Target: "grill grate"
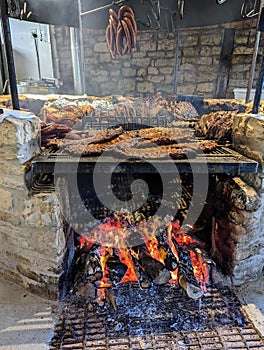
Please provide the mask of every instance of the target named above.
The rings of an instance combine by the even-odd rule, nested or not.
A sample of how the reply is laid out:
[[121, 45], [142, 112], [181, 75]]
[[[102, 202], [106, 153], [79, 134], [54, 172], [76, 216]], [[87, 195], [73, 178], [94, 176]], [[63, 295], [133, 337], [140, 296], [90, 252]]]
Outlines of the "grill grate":
[[115, 127], [121, 124], [125, 130], [131, 130], [136, 128], [151, 127], [166, 127], [169, 125], [168, 121], [168, 117], [165, 115], [158, 115], [154, 117], [149, 115], [147, 116], [135, 116], [137, 115], [129, 116], [124, 115], [120, 116], [114, 115], [109, 116], [101, 114], [97, 115], [84, 116], [82, 119], [82, 129], [93, 129], [102, 130], [110, 127]]
[[58, 349], [68, 349], [121, 350], [135, 350], [146, 349], [150, 350], [185, 349], [195, 350], [208, 349], [264, 349], [264, 342], [244, 314], [237, 299], [229, 289], [220, 289], [210, 288], [202, 301], [200, 309], [197, 301], [190, 300], [175, 286], [152, 287], [151, 289], [143, 290], [134, 285], [130, 284], [111, 289], [112, 294], [116, 296], [117, 308], [116, 312], [106, 305], [96, 304], [79, 299], [74, 301], [65, 303], [55, 328], [54, 335], [49, 345], [51, 350]]

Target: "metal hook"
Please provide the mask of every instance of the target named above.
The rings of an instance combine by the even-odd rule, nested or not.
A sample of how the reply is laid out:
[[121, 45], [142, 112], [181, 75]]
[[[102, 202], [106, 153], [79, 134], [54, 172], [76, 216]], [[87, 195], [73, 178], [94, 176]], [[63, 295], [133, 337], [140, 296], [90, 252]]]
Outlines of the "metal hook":
[[118, 6], [122, 4], [128, 0], [119, 0], [117, 1], [113, 1], [110, 3], [106, 5], [99, 7], [80, 13], [80, 16], [82, 16], [96, 12], [102, 10], [112, 7], [114, 5]]
[[248, 10], [249, 5], [249, 1], [247, 0], [245, 0], [242, 5], [241, 10], [241, 14], [242, 18], [251, 18], [256, 16], [260, 13], [259, 12], [255, 12], [256, 10], [257, 0], [255, 0], [253, 7], [252, 6], [251, 10]]
[[150, 16], [147, 14], [146, 15], [148, 22], [147, 23], [142, 21], [139, 19], [137, 19], [137, 22], [148, 28], [151, 27], [152, 23]]

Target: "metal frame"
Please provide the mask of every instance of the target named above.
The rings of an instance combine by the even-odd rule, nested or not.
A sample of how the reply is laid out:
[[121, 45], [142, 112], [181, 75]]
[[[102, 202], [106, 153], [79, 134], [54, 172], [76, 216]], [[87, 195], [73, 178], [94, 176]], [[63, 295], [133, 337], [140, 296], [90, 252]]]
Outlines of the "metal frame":
[[10, 25], [8, 15], [8, 8], [7, 1], [5, 0], [1, 0], [0, 3], [1, 7], [1, 11], [2, 23], [4, 37], [5, 47], [5, 51], [7, 59], [8, 72], [9, 76], [9, 80], [11, 96], [13, 109], [18, 110], [20, 109], [18, 95], [16, 76], [14, 60], [12, 44]]

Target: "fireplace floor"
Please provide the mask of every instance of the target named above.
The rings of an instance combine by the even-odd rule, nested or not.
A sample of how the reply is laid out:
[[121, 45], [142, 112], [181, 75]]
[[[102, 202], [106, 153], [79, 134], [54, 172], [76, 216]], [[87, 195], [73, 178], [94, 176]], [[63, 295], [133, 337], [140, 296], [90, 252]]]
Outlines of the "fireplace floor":
[[100, 350], [107, 349], [111, 350], [170, 349], [241, 349], [264, 349], [264, 341], [256, 331], [244, 312], [238, 299], [229, 288], [209, 288], [200, 303], [188, 298], [181, 289], [174, 285], [154, 286], [149, 289], [140, 289], [137, 284], [126, 284], [111, 288], [111, 303], [96, 301], [92, 298], [92, 292], [90, 297], [86, 298], [72, 296], [63, 302], [55, 327], [54, 334], [49, 344], [49, 349], [89, 349]]

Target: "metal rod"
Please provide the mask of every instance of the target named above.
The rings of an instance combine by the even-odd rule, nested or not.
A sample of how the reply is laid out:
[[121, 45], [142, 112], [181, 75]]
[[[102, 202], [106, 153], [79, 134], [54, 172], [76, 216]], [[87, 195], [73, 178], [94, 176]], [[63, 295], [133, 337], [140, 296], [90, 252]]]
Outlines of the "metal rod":
[[9, 20], [7, 12], [7, 1], [5, 0], [1, 0], [1, 10], [2, 24], [4, 36], [5, 46], [5, 51], [6, 53], [8, 70], [9, 78], [10, 89], [12, 102], [12, 106], [14, 110], [18, 110], [20, 109], [18, 96], [17, 85], [15, 68], [14, 61], [12, 45], [10, 26]]
[[80, 12], [80, 16], [82, 16], [96, 12], [102, 10], [106, 9], [114, 5], [115, 3], [113, 0], [110, 4], [102, 6], [103, 7], [100, 7], [86, 11], [82, 13], [83, 12]]
[[127, 1], [128, 0], [120, 0], [116, 1], [113, 1], [110, 3], [106, 5], [83, 12], [80, 11], [80, 16], [82, 16], [96, 12], [102, 10], [106, 9], [114, 5], [118, 6], [119, 5]]
[[261, 15], [262, 9], [264, 5], [264, 0], [261, 0], [260, 5], [258, 18], [258, 22], [257, 26], [258, 30], [256, 34], [256, 36], [254, 48], [251, 65], [249, 80], [248, 82], [246, 96], [245, 102], [248, 103], [250, 99], [251, 90], [253, 85], [254, 75], [256, 67], [256, 63], [258, 54], [261, 31], [259, 30], [259, 26]]
[[72, 62], [73, 70], [74, 90], [75, 94], [80, 95], [83, 93], [82, 85], [81, 72], [79, 54], [78, 35], [77, 28], [71, 27], [70, 28], [70, 38], [71, 50]]
[[84, 48], [83, 29], [83, 25], [81, 13], [81, 8], [82, 10], [81, 4], [81, 0], [78, 0], [78, 4], [79, 22], [79, 33], [80, 51], [80, 63], [81, 81], [81, 85], [80, 89], [81, 94], [85, 93], [86, 89], [86, 79], [85, 72], [86, 74], [85, 63]]
[[55, 27], [54, 25], [50, 25], [49, 27], [49, 31], [51, 47], [52, 56], [53, 66], [53, 72], [54, 78], [60, 79], [61, 78], [60, 71], [59, 58], [58, 53], [57, 42], [56, 38]]
[[247, 104], [250, 100], [250, 96], [252, 87], [253, 86], [254, 74], [256, 66], [256, 62], [258, 54], [259, 45], [261, 32], [259, 31], [257, 31], [256, 36], [254, 50], [252, 58], [250, 73], [249, 79], [247, 87], [246, 97], [245, 101]]
[[173, 89], [173, 93], [175, 94], [177, 93], [178, 79], [178, 75], [179, 57], [179, 28], [177, 28], [175, 38], [175, 57], [174, 72]]
[[258, 80], [256, 86], [256, 90], [255, 94], [253, 107], [252, 112], [254, 114], [258, 114], [259, 108], [262, 92], [264, 77], [264, 52], [262, 56], [262, 61], [259, 75]]
[[38, 46], [37, 38], [37, 34], [35, 35], [33, 35], [35, 46], [36, 56], [37, 60], [37, 64], [38, 72], [39, 80], [41, 80], [41, 75], [40, 60]]

